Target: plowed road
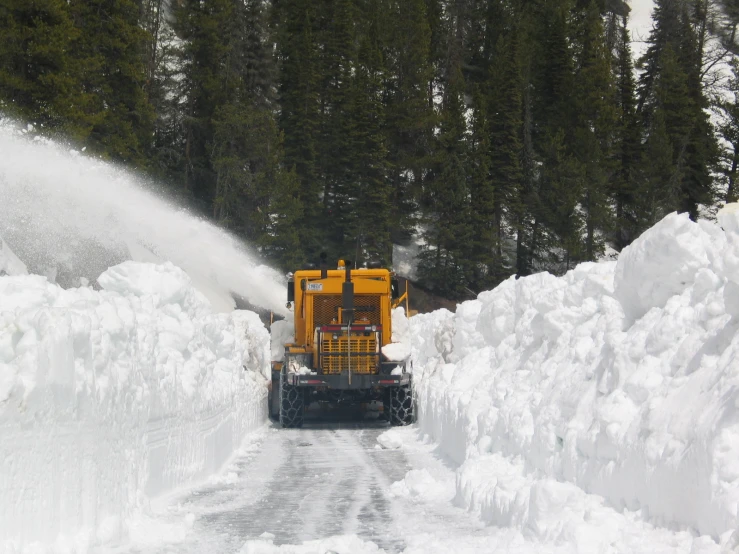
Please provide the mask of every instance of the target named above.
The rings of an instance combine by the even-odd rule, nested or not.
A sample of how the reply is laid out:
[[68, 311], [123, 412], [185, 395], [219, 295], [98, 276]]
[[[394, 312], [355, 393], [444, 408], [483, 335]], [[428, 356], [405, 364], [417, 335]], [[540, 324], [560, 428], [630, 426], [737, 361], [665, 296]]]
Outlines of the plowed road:
[[151, 520], [144, 520], [132, 534], [133, 543], [117, 551], [129, 553], [238, 553], [248, 540], [268, 537], [277, 545], [291, 544], [338, 535], [356, 535], [388, 552], [403, 552], [408, 535], [437, 534], [443, 528], [481, 539], [491, 531], [481, 526], [475, 518], [452, 506], [453, 480], [434, 481], [439, 502], [421, 502], [395, 482], [403, 480], [409, 470], [417, 468], [450, 478], [452, 473], [429, 449], [415, 440], [416, 433], [410, 428], [401, 429], [400, 435], [415, 445], [415, 449], [382, 447], [376, 439], [390, 428], [384, 421], [330, 422], [308, 420], [302, 429], [282, 429], [273, 423], [247, 445], [224, 473], [209, 484], [168, 499]]

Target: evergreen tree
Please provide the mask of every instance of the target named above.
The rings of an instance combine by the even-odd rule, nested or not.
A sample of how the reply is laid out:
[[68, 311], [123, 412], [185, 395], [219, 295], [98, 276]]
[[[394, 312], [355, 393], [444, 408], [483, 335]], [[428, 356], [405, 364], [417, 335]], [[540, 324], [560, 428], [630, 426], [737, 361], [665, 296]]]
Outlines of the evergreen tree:
[[688, 213], [693, 221], [698, 219], [700, 205], [709, 206], [715, 202], [716, 192], [714, 188], [712, 172], [717, 162], [718, 150], [714, 129], [707, 112], [709, 104], [705, 94], [701, 77], [702, 73], [706, 39], [705, 2], [699, 0], [694, 11], [700, 32], [696, 33], [693, 28], [693, 21], [687, 7], [683, 7], [680, 52], [680, 60], [686, 75], [687, 94], [690, 100], [688, 117], [691, 125], [685, 145], [684, 155], [677, 158], [685, 167], [684, 179], [681, 184], [681, 194], [679, 211]]
[[488, 118], [488, 106], [487, 99], [479, 87], [475, 87], [473, 95], [474, 109], [471, 124], [471, 134], [469, 148], [470, 227], [474, 230], [469, 246], [469, 260], [471, 264], [470, 285], [475, 290], [484, 290], [497, 283], [500, 276], [496, 274], [498, 247], [500, 243], [495, 224], [496, 205], [495, 191], [491, 176], [491, 148]]
[[422, 195], [425, 180], [433, 151], [433, 131], [436, 118], [433, 107], [433, 94], [434, 68], [430, 62], [431, 54], [431, 30], [424, 0], [401, 0], [393, 3], [390, 13], [391, 30], [388, 69], [390, 76], [386, 83], [389, 160], [393, 169], [392, 182], [392, 195], [394, 240], [401, 240], [411, 233], [419, 199]]
[[280, 127], [284, 133], [285, 162], [290, 167], [294, 167], [300, 183], [298, 194], [302, 210], [302, 217], [299, 224], [302, 234], [302, 245], [309, 259], [317, 259], [323, 242], [320, 231], [324, 222], [321, 201], [322, 185], [318, 174], [317, 161], [319, 114], [319, 70], [316, 13], [315, 3], [310, 0], [283, 0], [276, 6], [277, 32], [277, 47], [279, 70]]
[[725, 176], [726, 190], [725, 200], [727, 203], [739, 200], [736, 182], [737, 178], [737, 170], [739, 166], [739, 62], [735, 59], [732, 63], [732, 76], [729, 86], [732, 96], [730, 100], [723, 101], [720, 105], [724, 113], [725, 117], [720, 129], [721, 136], [726, 145], [722, 154], [723, 159], [722, 170]]
[[[577, 244], [582, 221], [575, 209], [582, 192], [582, 175], [570, 149], [573, 133], [577, 127], [574, 103], [572, 35], [570, 24], [571, 4], [569, 0], [535, 3], [533, 32], [537, 40], [531, 79], [533, 90], [531, 101], [531, 148], [528, 168], [530, 183], [526, 192], [529, 233], [525, 252], [518, 251], [525, 259], [525, 271], [548, 269], [557, 272], [568, 267], [572, 259], [578, 259], [583, 250]], [[524, 130], [524, 142], [528, 139]]]
[[578, 209], [578, 204], [586, 192], [585, 183], [585, 168], [575, 157], [567, 152], [564, 131], [560, 131], [557, 135], [551, 136], [543, 146], [543, 155], [546, 161], [541, 173], [540, 195], [542, 202], [540, 209], [546, 228], [541, 230], [540, 242], [547, 245], [542, 261], [548, 269], [557, 273], [564, 273], [584, 258], [585, 248], [582, 239], [585, 229], [585, 223], [582, 211]]
[[351, 0], [326, 0], [325, 23], [322, 27], [322, 45], [320, 63], [322, 80], [320, 90], [320, 141], [317, 149], [319, 174], [323, 185], [321, 193], [325, 217], [321, 226], [327, 234], [322, 248], [330, 254], [329, 260], [344, 257], [355, 250], [357, 237], [349, 235], [353, 220], [353, 207], [359, 195], [358, 187], [352, 168], [358, 153], [356, 144], [352, 139], [355, 116], [352, 95], [355, 91], [353, 81], [356, 70], [357, 60], [354, 6]]
[[702, 61], [700, 44], [692, 28], [689, 14], [685, 6], [675, 0], [657, 0], [654, 12], [654, 27], [649, 39], [650, 45], [642, 61], [645, 69], [640, 79], [639, 92], [640, 113], [649, 143], [652, 134], [665, 132], [665, 136], [657, 136], [653, 143], [661, 146], [667, 140], [672, 150], [672, 162], [670, 170], [665, 176], [659, 176], [649, 185], [654, 187], [658, 205], [654, 216], [676, 210], [689, 213], [691, 218], [697, 219], [700, 205], [710, 204], [715, 200], [711, 171], [716, 159], [716, 145], [711, 124], [705, 111], [707, 104], [700, 77]]
[[239, 25], [242, 21], [235, 0], [216, 0], [206, 3], [195, 0], [183, 0], [175, 10], [175, 28], [183, 44], [181, 51], [183, 75], [180, 95], [184, 113], [183, 121], [184, 129], [184, 187], [204, 209], [219, 217], [221, 201], [214, 202], [219, 196], [216, 176], [211, 165], [209, 145], [213, 138], [213, 118], [218, 108], [235, 102], [241, 76], [238, 67]]
[[493, 220], [494, 238], [494, 261], [490, 268], [490, 272], [495, 281], [501, 281], [512, 272], [515, 265], [515, 258], [504, 250], [504, 242], [513, 230], [520, 232], [523, 216], [522, 193], [523, 188], [522, 153], [521, 133], [523, 124], [522, 120], [521, 77], [518, 65], [516, 30], [499, 35], [493, 58], [494, 62], [490, 69], [488, 106], [490, 133], [490, 177], [495, 196]]
[[579, 204], [584, 213], [585, 229], [584, 260], [593, 261], [602, 254], [604, 247], [604, 233], [610, 229], [610, 213], [608, 205], [609, 184], [613, 173], [613, 154], [612, 150], [616, 121], [615, 100], [611, 77], [611, 60], [599, 8], [592, 0], [582, 15], [579, 41], [580, 51], [576, 76], [575, 102], [577, 106], [576, 124], [572, 149], [583, 169], [583, 193]]
[[148, 36], [139, 26], [140, 9], [137, 0], [69, 0], [69, 9], [79, 37], [75, 44], [76, 62], [81, 70], [80, 89], [82, 93], [84, 118], [90, 129], [86, 141], [95, 150], [114, 160], [141, 165], [145, 164], [150, 146], [154, 114], [145, 92], [146, 72], [143, 55]]
[[89, 130], [80, 111], [85, 99], [80, 97], [78, 68], [72, 56], [74, 45], [79, 37], [79, 30], [74, 27], [66, 0], [0, 0], [0, 110], [31, 122], [68, 133], [79, 139], [84, 139]]
[[641, 131], [636, 113], [635, 83], [627, 19], [623, 18], [621, 23], [619, 40], [617, 46], [617, 93], [616, 102], [618, 121], [616, 128], [614, 148], [615, 154], [615, 166], [612, 192], [615, 203], [615, 222], [614, 245], [619, 251], [632, 242], [645, 225], [636, 217], [641, 200], [640, 195], [642, 156]]
[[390, 200], [391, 195], [385, 129], [385, 108], [382, 102], [383, 77], [385, 72], [380, 33], [382, 3], [378, 0], [371, 0], [364, 6], [367, 23], [367, 31], [361, 35], [353, 93], [352, 116], [353, 128], [350, 136], [356, 148], [356, 155], [353, 165], [352, 175], [356, 182], [358, 199], [354, 206], [353, 221], [348, 235], [355, 238], [359, 246], [355, 255], [355, 261], [374, 260], [389, 265], [392, 260], [391, 224], [392, 208]]
[[468, 177], [468, 155], [464, 114], [464, 84], [458, 50], [452, 47], [447, 65], [446, 85], [444, 95], [436, 161], [428, 189], [428, 204], [427, 231], [423, 234], [427, 245], [420, 257], [419, 272], [422, 282], [434, 291], [452, 298], [460, 298], [464, 296], [473, 271], [468, 254], [474, 232], [470, 224]]

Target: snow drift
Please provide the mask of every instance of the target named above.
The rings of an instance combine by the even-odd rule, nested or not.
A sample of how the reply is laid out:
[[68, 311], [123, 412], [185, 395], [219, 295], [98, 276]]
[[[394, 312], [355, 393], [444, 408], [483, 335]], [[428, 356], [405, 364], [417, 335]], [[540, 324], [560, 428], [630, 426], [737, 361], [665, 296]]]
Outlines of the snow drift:
[[[623, 251], [618, 262], [582, 264], [559, 279], [546, 273], [509, 281], [459, 306], [455, 314], [444, 310], [411, 318], [413, 360], [418, 397], [420, 430], [439, 443], [442, 451], [458, 463], [456, 504], [478, 513], [489, 524], [521, 528], [525, 534], [542, 540], [572, 540], [583, 552], [597, 551], [596, 545], [579, 541], [578, 528], [585, 521], [597, 521], [599, 512], [582, 499], [588, 492], [604, 497], [606, 507], [633, 512], [631, 519], [686, 530], [694, 552], [739, 543], [733, 533], [739, 523], [739, 208], [732, 204], [719, 213], [719, 224], [690, 221], [686, 215], [671, 214]], [[621, 532], [604, 523], [600, 546], [605, 547]]]
[[[55, 551], [86, 551], [88, 545], [125, 536], [128, 519], [146, 507], [147, 499], [217, 472], [249, 431], [263, 424], [266, 417], [266, 376], [269, 360], [269, 335], [255, 313], [241, 311], [214, 315], [206, 298], [193, 287], [188, 276], [172, 264], [157, 265], [126, 262], [103, 273], [97, 280], [103, 291], [90, 288], [64, 289], [37, 275], [0, 276], [0, 461], [0, 552], [14, 552], [35, 543]], [[22, 273], [14, 259], [0, 252], [0, 263]]]

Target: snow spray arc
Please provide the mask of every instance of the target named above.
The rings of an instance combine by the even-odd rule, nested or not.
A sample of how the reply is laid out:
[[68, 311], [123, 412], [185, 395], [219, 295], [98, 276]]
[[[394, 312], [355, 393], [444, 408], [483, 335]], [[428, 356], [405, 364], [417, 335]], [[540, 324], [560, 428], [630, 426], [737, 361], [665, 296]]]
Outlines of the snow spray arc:
[[207, 296], [217, 312], [233, 309], [232, 291], [254, 304], [280, 313], [284, 312], [284, 279], [277, 271], [256, 262], [255, 257], [230, 234], [174, 205], [161, 196], [147, 189], [141, 179], [121, 168], [89, 157], [51, 141], [30, 136], [11, 124], [0, 120], [0, 228], [0, 235], [33, 272], [42, 273], [66, 286], [78, 286], [87, 279], [94, 279], [109, 266], [127, 259], [148, 262], [170, 261], [186, 270], [197, 288]]

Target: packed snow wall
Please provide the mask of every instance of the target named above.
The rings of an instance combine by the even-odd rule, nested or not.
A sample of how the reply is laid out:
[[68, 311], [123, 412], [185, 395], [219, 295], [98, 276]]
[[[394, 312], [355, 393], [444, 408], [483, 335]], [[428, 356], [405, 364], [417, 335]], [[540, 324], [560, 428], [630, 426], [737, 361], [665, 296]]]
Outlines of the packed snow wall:
[[[587, 492], [603, 496], [610, 506], [635, 512], [633, 516], [656, 524], [688, 530], [707, 539], [739, 548], [739, 539], [731, 536], [739, 521], [739, 208], [732, 204], [719, 213], [718, 223], [692, 222], [684, 215], [670, 214], [623, 251], [618, 262], [582, 264], [559, 279], [546, 273], [508, 281], [459, 306], [454, 314], [445, 310], [416, 316], [410, 320], [415, 382], [418, 396], [420, 430], [439, 443], [442, 451], [458, 463], [456, 504], [478, 513], [489, 524], [520, 527], [548, 541], [577, 533], [578, 523], [597, 516], [576, 499]], [[604, 525], [604, 534], [619, 532]]]
[[269, 335], [255, 313], [242, 311], [214, 314], [204, 296], [193, 287], [188, 276], [172, 264], [157, 265], [126, 262], [104, 272], [97, 281], [102, 290], [86, 287], [65, 290], [35, 275], [0, 276], [0, 551], [9, 552], [26, 549], [33, 540], [56, 551], [85, 551], [90, 544], [109, 541], [125, 535], [128, 519], [145, 507], [148, 499], [213, 474], [234, 453], [247, 433], [263, 424], [266, 417], [266, 376], [269, 360]]

